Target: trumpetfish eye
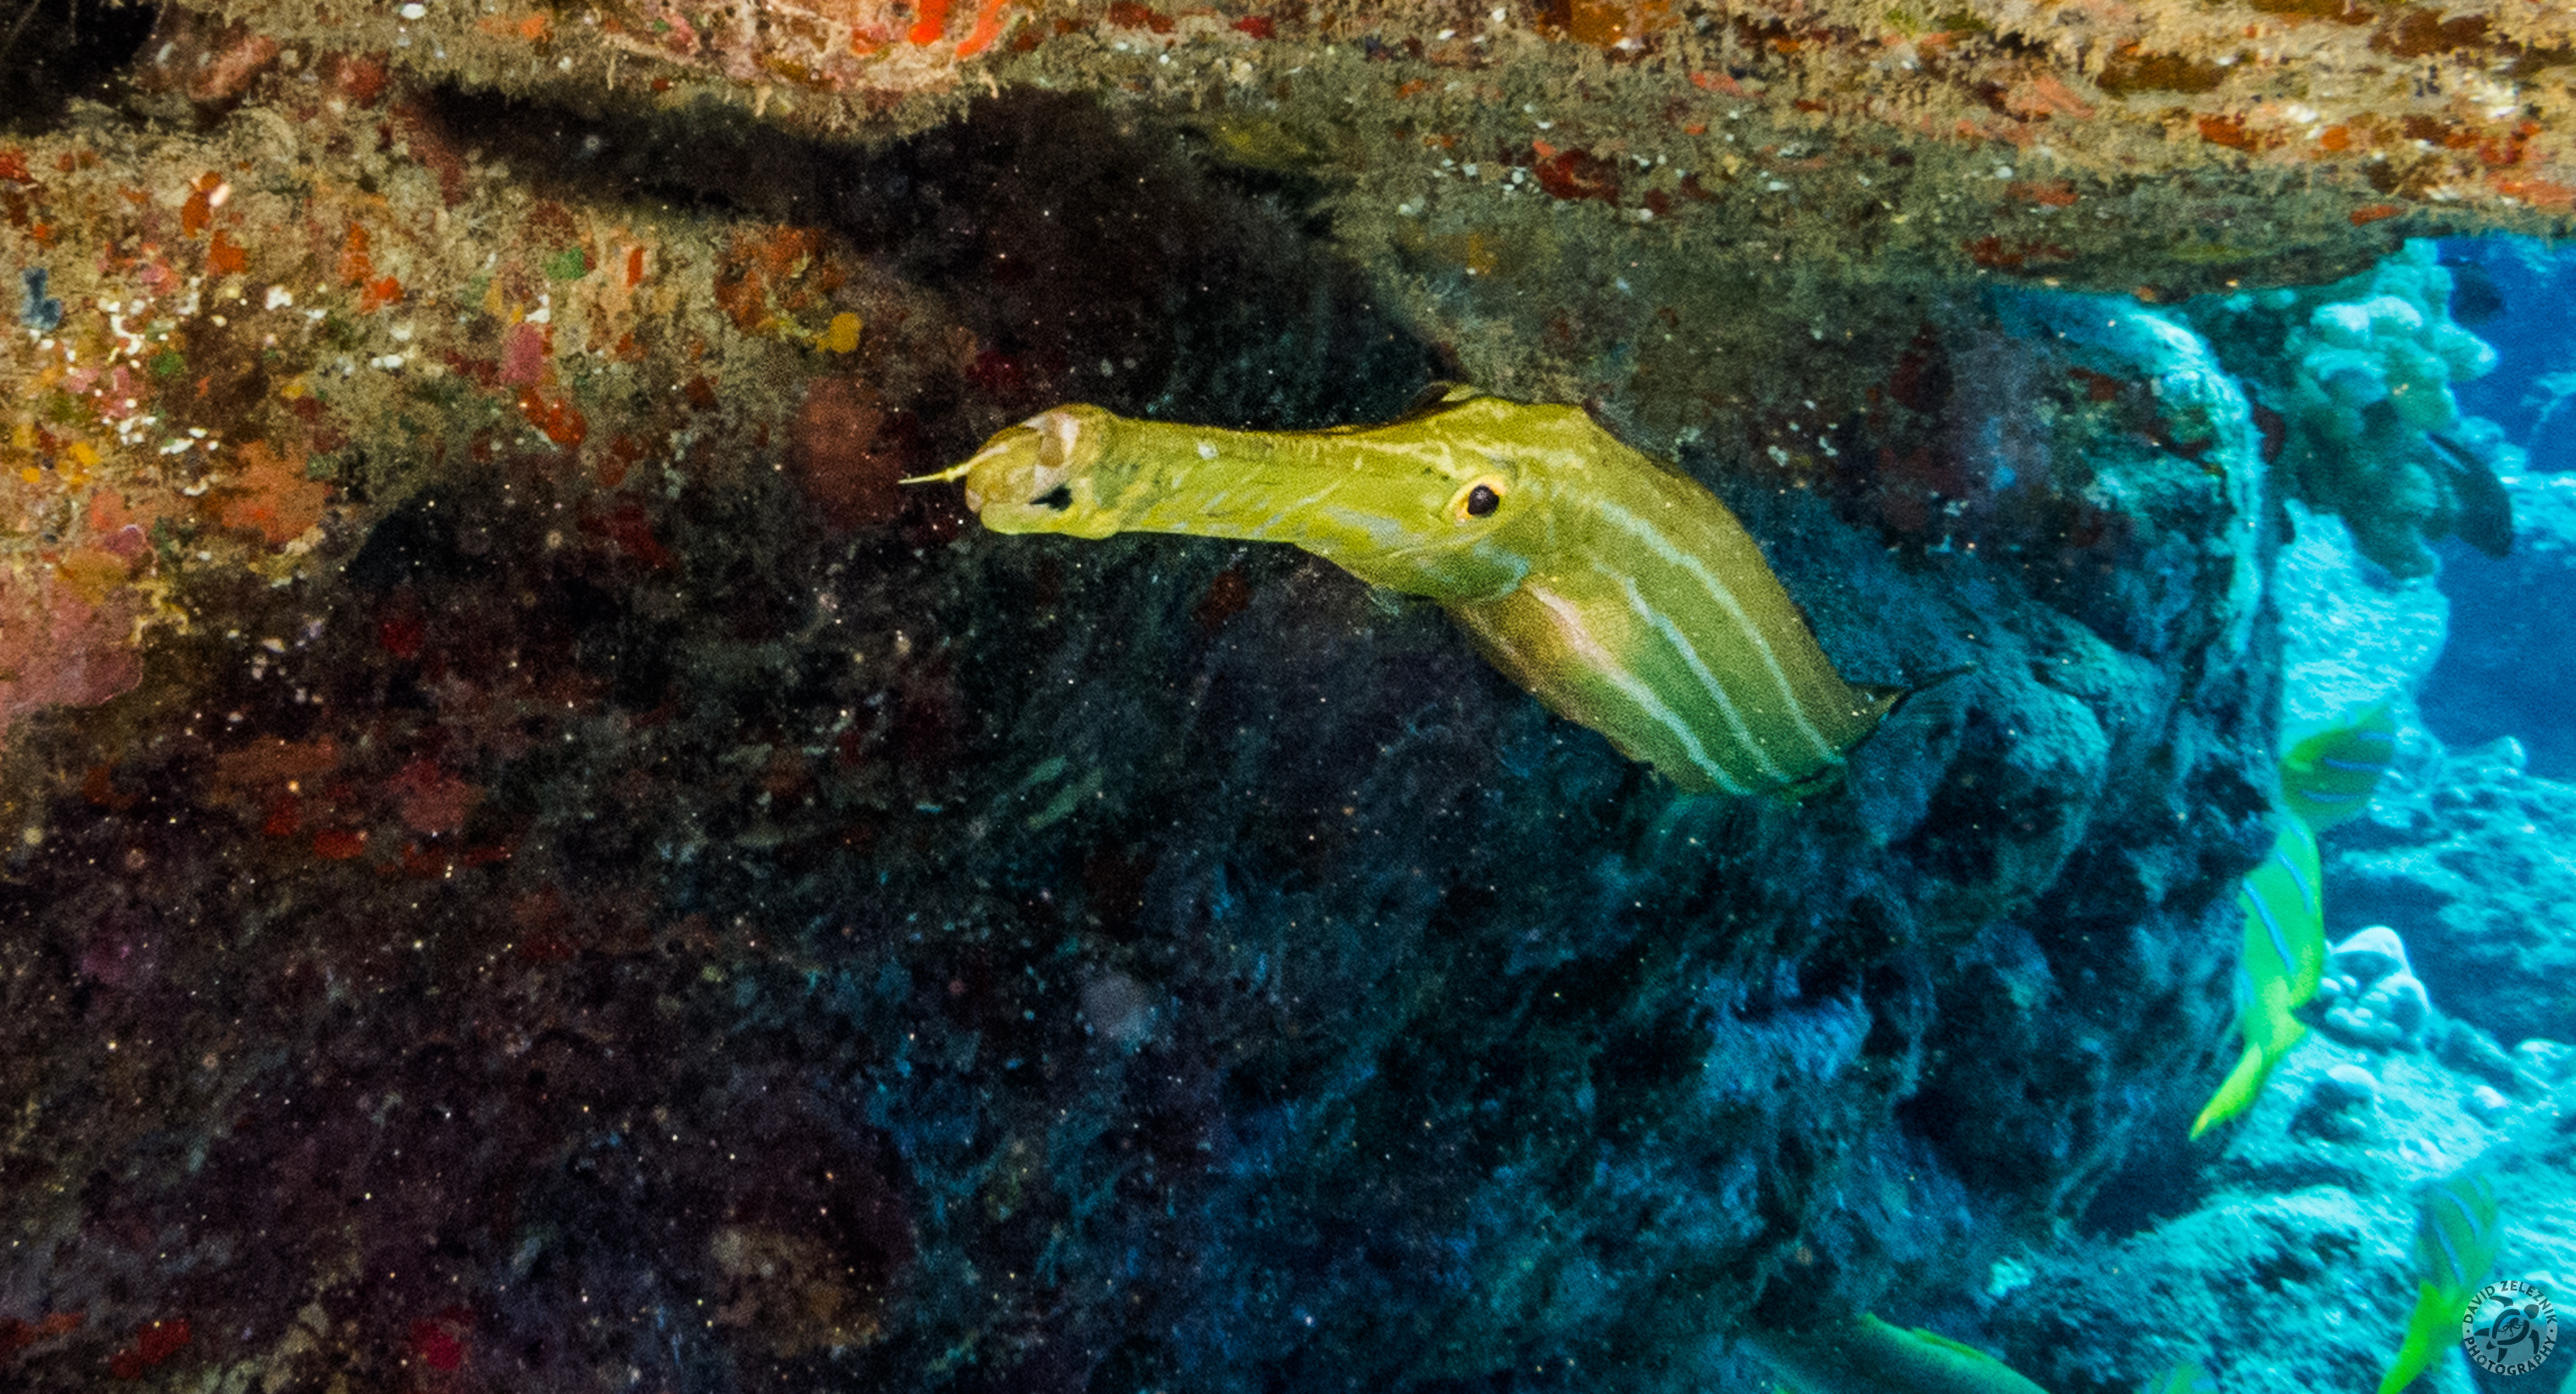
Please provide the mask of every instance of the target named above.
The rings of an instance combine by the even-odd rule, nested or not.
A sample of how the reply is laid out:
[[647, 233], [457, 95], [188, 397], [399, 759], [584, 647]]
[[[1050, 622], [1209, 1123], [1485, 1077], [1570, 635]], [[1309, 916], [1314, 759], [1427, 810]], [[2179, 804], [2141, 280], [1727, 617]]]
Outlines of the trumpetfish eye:
[[1502, 501], [1502, 490], [1492, 481], [1479, 481], [1470, 487], [1452, 507], [1466, 518], [1484, 518], [1494, 513]]
[[1074, 501], [1070, 486], [1060, 484], [1052, 491], [1032, 501], [1033, 505], [1060, 512], [1070, 507]]

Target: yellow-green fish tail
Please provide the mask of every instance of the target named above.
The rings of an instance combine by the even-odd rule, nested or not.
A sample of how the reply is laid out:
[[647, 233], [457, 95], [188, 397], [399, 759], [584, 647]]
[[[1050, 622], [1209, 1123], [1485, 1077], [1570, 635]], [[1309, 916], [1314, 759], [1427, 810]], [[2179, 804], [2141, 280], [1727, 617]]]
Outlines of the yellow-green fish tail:
[[2419, 1294], [2402, 1346], [2377, 1387], [2377, 1394], [2399, 1394], [2425, 1372], [2443, 1349], [2459, 1339], [2458, 1314], [2446, 1308], [2430, 1284], [2419, 1287]]
[[1652, 764], [1683, 790], [1799, 796], [1827, 785], [1901, 694], [1856, 687], [1841, 679], [1751, 537], [1707, 489], [1618, 441], [1574, 407], [1520, 404], [1455, 388], [1426, 410], [1384, 426], [1305, 432], [1242, 432], [1122, 419], [1093, 406], [1061, 406], [996, 436], [971, 460], [931, 478], [963, 479], [968, 503], [993, 530], [1100, 537], [1131, 530], [1293, 543], [1377, 585], [1439, 602], [1496, 665], [1560, 714], [1600, 732], [1627, 756]]
[[2191, 1126], [2190, 1137], [2196, 1139], [2218, 1124], [2231, 1120], [2249, 1107], [2268, 1077], [2271, 1063], [2259, 1046], [2248, 1043], [2238, 1064], [2206, 1104]]

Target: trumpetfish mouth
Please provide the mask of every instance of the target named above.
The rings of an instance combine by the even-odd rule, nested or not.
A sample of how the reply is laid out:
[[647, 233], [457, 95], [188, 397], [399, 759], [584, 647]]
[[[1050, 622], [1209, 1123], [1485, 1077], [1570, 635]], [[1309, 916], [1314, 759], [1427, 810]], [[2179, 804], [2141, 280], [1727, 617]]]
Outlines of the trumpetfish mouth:
[[[902, 480], [905, 484], [962, 480], [966, 503], [988, 527], [1004, 532], [1065, 531], [1084, 533], [1084, 529], [1066, 526], [1076, 515], [1096, 512], [1099, 504], [1088, 471], [1105, 455], [1098, 422], [1085, 422], [1085, 414], [1106, 418], [1107, 414], [1086, 408], [1055, 408], [996, 434], [971, 458], [944, 471]], [[1106, 536], [1118, 530], [1113, 526], [1089, 535]]]

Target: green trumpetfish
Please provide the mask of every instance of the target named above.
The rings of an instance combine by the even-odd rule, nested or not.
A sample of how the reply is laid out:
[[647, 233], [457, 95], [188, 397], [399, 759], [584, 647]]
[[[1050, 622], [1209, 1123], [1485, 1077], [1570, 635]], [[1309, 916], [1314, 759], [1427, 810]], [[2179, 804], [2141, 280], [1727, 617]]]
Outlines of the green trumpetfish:
[[2320, 862], [2316, 834], [2303, 819], [2287, 818], [2267, 859], [2241, 881], [2237, 899], [2243, 914], [2242, 950], [2235, 981], [2239, 1028], [2246, 1041], [2240, 1061], [2191, 1126], [2192, 1139], [2244, 1111], [2258, 1095], [2270, 1072], [2307, 1033], [2309, 1027], [2293, 1013], [2313, 997], [2322, 980], [2325, 952], [2322, 918]]
[[967, 503], [992, 530], [1098, 538], [1138, 530], [1294, 544], [1375, 585], [1437, 601], [1495, 664], [1557, 713], [1599, 732], [1628, 757], [1651, 764], [1684, 791], [1800, 797], [1832, 784], [1846, 757], [1903, 695], [1902, 689], [1859, 687], [1842, 680], [1749, 534], [1707, 488], [1618, 441], [1575, 407], [1524, 404], [1453, 387], [1425, 409], [1383, 426], [1259, 433], [1130, 420], [1089, 405], [1060, 406], [994, 436], [967, 462], [917, 481], [963, 479]]
[[2378, 1386], [2378, 1394], [2398, 1394], [2428, 1368], [2441, 1350], [2459, 1342], [2462, 1314], [2494, 1265], [2501, 1235], [2498, 1203], [2490, 1178], [2483, 1174], [2451, 1176], [2426, 1188], [2415, 1236], [2415, 1253], [2423, 1274], [2402, 1347]]
[[1740, 1338], [1786, 1385], [1802, 1394], [2047, 1394], [2042, 1388], [1985, 1351], [1925, 1330], [1899, 1328], [1867, 1313], [1804, 1333], [1758, 1332]]

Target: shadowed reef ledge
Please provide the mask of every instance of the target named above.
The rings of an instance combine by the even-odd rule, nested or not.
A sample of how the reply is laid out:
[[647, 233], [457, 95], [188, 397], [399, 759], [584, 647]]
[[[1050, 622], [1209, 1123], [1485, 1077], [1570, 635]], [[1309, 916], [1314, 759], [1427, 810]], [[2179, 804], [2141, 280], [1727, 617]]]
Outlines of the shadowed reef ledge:
[[[0, 1076], [11, 1108], [0, 1357], [29, 1388], [92, 1388], [101, 1369], [284, 1387], [1202, 1389], [1698, 1388], [1727, 1329], [1978, 1289], [1996, 1255], [2081, 1211], [2145, 1129], [2178, 1131], [2218, 1074], [2237, 878], [2267, 846], [2278, 654], [2263, 595], [2282, 520], [2259, 410], [2189, 323], [2129, 300], [2346, 276], [2427, 230], [2556, 227], [2569, 205], [2563, 15], [2396, 7], [1520, 8], [664, 7], [514, 10], [423, 5], [172, 12], [115, 89], [0, 138], [0, 263], [19, 313], [0, 353], [0, 691], [10, 843], [0, 898]], [[1576, 402], [1711, 485], [1745, 518], [1845, 674], [1897, 684], [1964, 667], [1861, 746], [1846, 784], [1801, 806], [1685, 798], [1493, 673], [1444, 621], [1292, 553], [1157, 536], [1088, 544], [983, 534], [946, 490], [895, 486], [1054, 402], [1267, 429], [1383, 419], [1436, 376]]]

